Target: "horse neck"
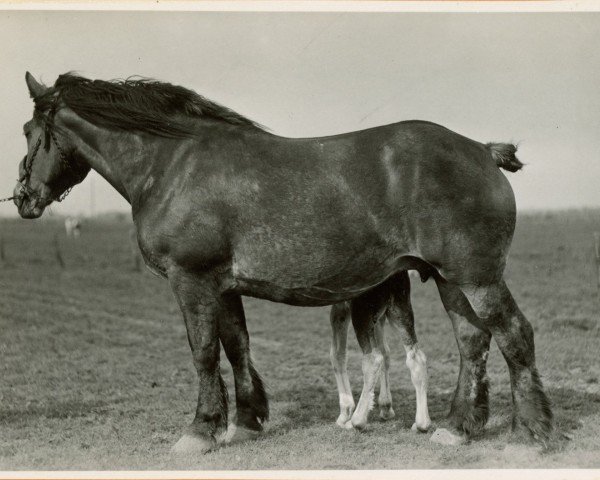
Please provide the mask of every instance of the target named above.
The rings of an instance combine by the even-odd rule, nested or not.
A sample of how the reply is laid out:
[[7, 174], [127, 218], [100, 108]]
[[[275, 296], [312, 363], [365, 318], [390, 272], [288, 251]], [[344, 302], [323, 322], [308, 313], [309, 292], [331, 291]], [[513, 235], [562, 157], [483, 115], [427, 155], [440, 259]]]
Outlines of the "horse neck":
[[56, 116], [60, 127], [67, 130], [69, 138], [74, 142], [74, 147], [79, 159], [102, 176], [130, 203], [131, 203], [140, 187], [140, 182], [155, 163], [148, 152], [156, 151], [148, 144], [158, 139], [148, 139], [131, 132], [113, 131], [96, 126], [84, 120], [69, 109], [60, 109]]

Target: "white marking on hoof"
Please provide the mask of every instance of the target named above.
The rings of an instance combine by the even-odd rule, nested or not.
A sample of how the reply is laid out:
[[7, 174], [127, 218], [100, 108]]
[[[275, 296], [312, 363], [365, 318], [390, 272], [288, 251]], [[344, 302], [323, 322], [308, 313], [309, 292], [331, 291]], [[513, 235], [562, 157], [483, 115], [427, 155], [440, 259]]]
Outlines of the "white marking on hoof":
[[424, 433], [428, 433], [431, 427], [432, 426], [430, 421], [427, 422], [422, 424], [418, 424], [416, 421], [412, 426], [411, 429], [413, 432]]
[[171, 451], [173, 454], [180, 455], [204, 454], [212, 450], [216, 445], [216, 441], [212, 438], [196, 436], [197, 435], [184, 434], [176, 444], [172, 447]]
[[346, 424], [350, 422], [350, 417], [344, 414], [340, 414], [340, 415], [336, 421], [336, 423], [339, 427], [343, 428], [347, 428], [346, 425]]
[[444, 445], [458, 445], [465, 444], [467, 441], [466, 436], [462, 435], [455, 434], [448, 430], [444, 428], [439, 428], [431, 435], [430, 442], [436, 443]]
[[367, 424], [366, 418], [362, 418], [360, 419], [357, 417], [355, 418], [354, 414], [352, 418], [349, 423], [351, 424], [354, 429], [361, 431], [365, 429]]
[[351, 418], [353, 414], [355, 407], [354, 401], [351, 395], [344, 394], [340, 394], [340, 414], [336, 420], [336, 424], [342, 428], [347, 428], [345, 425]]
[[386, 408], [381, 408], [379, 414], [379, 415], [382, 420], [386, 420], [386, 421], [394, 418], [395, 417], [395, 413], [392, 407], [388, 407]]

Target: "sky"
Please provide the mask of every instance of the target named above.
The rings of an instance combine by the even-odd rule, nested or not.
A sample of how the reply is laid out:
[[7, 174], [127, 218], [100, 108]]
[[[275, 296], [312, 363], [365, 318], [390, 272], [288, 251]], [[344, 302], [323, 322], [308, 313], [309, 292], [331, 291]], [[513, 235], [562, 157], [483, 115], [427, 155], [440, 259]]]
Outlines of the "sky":
[[[431, 120], [477, 141], [509, 141], [519, 143], [518, 156], [527, 166], [518, 174], [508, 174], [520, 210], [576, 208], [600, 205], [600, 13], [327, 13], [0, 11], [0, 140], [3, 146], [0, 162], [0, 198], [12, 194], [19, 161], [27, 151], [21, 125], [31, 117], [33, 108], [23, 79], [27, 70], [47, 84], [53, 84], [57, 76], [70, 70], [91, 78], [110, 79], [141, 75], [186, 86], [269, 127], [276, 134], [293, 137], [329, 135], [412, 119]], [[129, 205], [99, 176], [93, 173], [52, 211], [61, 214], [84, 214], [129, 210]], [[0, 204], [0, 215], [16, 215], [16, 206], [6, 203]]]

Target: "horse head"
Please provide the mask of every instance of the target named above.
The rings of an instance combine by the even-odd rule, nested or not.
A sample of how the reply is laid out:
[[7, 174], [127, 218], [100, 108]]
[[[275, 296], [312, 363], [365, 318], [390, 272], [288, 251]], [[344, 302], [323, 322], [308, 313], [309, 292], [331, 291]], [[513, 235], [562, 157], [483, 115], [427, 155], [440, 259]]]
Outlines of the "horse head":
[[14, 190], [14, 201], [18, 208], [19, 214], [24, 218], [39, 218], [43, 213], [45, 208], [53, 202], [62, 200], [74, 185], [81, 182], [89, 171], [89, 167], [78, 161], [73, 144], [54, 122], [55, 114], [61, 105], [58, 93], [36, 81], [32, 74], [26, 72], [26, 82], [35, 106], [33, 117], [24, 124], [23, 131], [27, 141], [27, 154], [19, 164], [19, 178]]

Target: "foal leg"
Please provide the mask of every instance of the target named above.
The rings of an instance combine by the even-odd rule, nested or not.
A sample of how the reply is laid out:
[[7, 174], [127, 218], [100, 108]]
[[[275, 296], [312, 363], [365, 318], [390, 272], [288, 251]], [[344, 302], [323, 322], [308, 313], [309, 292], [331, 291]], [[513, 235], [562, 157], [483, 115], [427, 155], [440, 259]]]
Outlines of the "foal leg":
[[533, 437], [545, 444], [552, 429], [552, 414], [549, 401], [544, 391], [535, 363], [534, 335], [532, 327], [519, 309], [504, 281], [486, 287], [462, 288], [475, 312], [485, 326], [493, 335], [509, 367], [511, 381], [513, 404], [513, 428], [521, 424], [527, 428]]
[[486, 364], [490, 346], [491, 334], [475, 313], [460, 289], [441, 279], [437, 279], [437, 285], [444, 306], [452, 322], [455, 337], [460, 355], [460, 369], [458, 381], [448, 418], [450, 428], [457, 431], [454, 435], [453, 443], [462, 443], [470, 436], [481, 431], [487, 422], [489, 414], [488, 385], [488, 378], [486, 372]]
[[350, 307], [348, 303], [342, 302], [332, 306], [330, 313], [330, 319], [332, 330], [332, 340], [330, 352], [330, 357], [336, 380], [339, 397], [340, 414], [336, 422], [341, 428], [351, 428], [352, 426], [349, 422], [355, 406], [347, 371], [347, 337], [350, 320]]
[[174, 453], [205, 453], [215, 446], [217, 437], [227, 426], [227, 390], [219, 371], [219, 353], [218, 320], [227, 310], [227, 300], [221, 297], [214, 278], [207, 275], [200, 276], [194, 275], [177, 268], [169, 272], [169, 280], [183, 314], [186, 326], [188, 339], [192, 352], [193, 361], [197, 371], [199, 383], [199, 393], [195, 418], [182, 437], [173, 447]]
[[395, 417], [395, 413], [392, 407], [392, 398], [389, 378], [390, 358], [390, 350], [385, 338], [385, 329], [384, 327], [386, 315], [382, 315], [375, 323], [375, 337], [378, 345], [383, 355], [383, 369], [381, 373], [380, 387], [380, 391], [378, 399], [378, 405], [380, 410], [379, 415], [381, 419], [388, 420]]
[[240, 441], [256, 437], [263, 429], [263, 423], [268, 420], [269, 410], [267, 397], [261, 377], [253, 366], [250, 353], [249, 338], [241, 297], [237, 295], [230, 295], [226, 298], [224, 314], [219, 318], [219, 336], [227, 357], [232, 367], [235, 385], [236, 411], [234, 422], [231, 426], [226, 439], [227, 442]]
[[381, 286], [351, 301], [351, 313], [353, 326], [360, 346], [363, 353], [362, 363], [363, 381], [363, 387], [359, 401], [351, 419], [352, 426], [358, 429], [362, 429], [366, 426], [368, 414], [374, 405], [374, 391], [384, 359], [375, 336], [375, 324], [384, 312], [388, 298], [387, 287]]
[[406, 353], [406, 364], [410, 371], [411, 378], [416, 394], [416, 410], [415, 421], [412, 427], [412, 431], [427, 432], [431, 426], [431, 422], [428, 411], [427, 394], [428, 385], [427, 360], [425, 353], [419, 347], [414, 327], [414, 316], [410, 299], [410, 280], [407, 272], [403, 272], [394, 277], [395, 281], [392, 286], [391, 300], [387, 315], [390, 323], [400, 334]]

